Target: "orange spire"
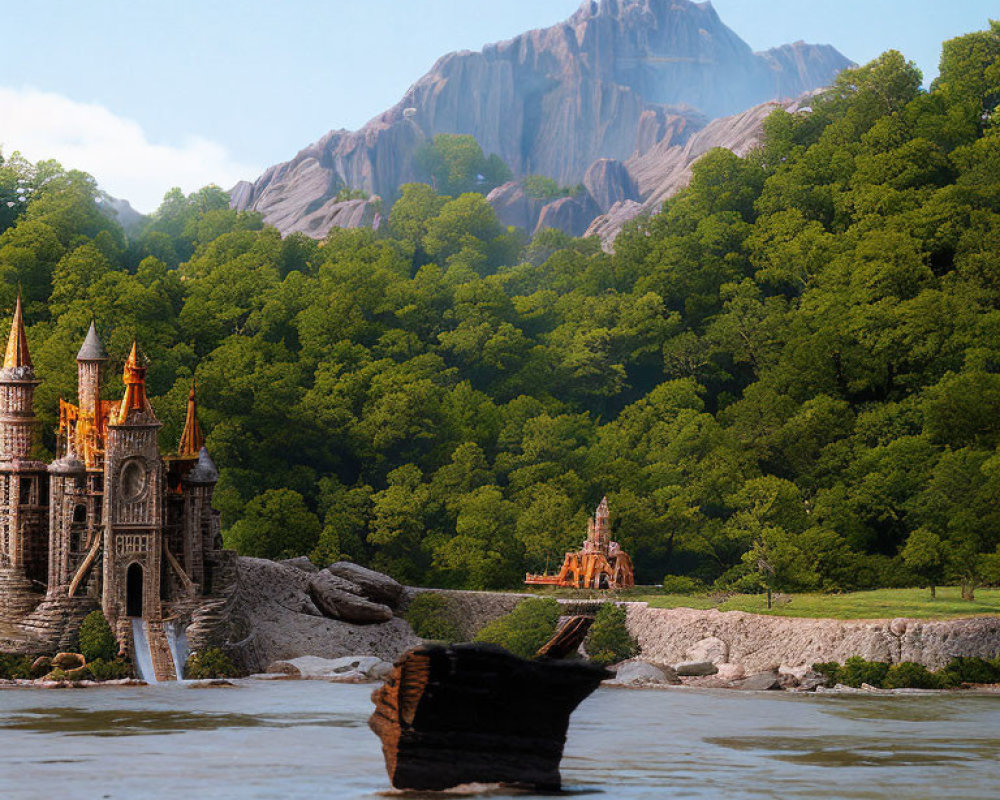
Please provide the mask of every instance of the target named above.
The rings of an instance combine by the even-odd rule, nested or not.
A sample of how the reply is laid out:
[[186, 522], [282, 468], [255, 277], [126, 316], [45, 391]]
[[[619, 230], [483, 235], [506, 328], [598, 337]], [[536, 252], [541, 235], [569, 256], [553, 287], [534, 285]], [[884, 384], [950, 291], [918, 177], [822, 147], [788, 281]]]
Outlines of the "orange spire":
[[125, 386], [125, 393], [118, 410], [117, 420], [119, 424], [123, 423], [132, 410], [145, 411], [148, 404], [145, 392], [145, 382], [146, 368], [141, 365], [137, 343], [133, 340], [133, 345], [123, 370], [123, 379]]
[[193, 459], [198, 457], [199, 453], [205, 442], [205, 438], [197, 418], [196, 393], [196, 382], [192, 379], [187, 405], [187, 413], [185, 423], [178, 447], [178, 455]]
[[17, 299], [3, 366], [5, 370], [21, 367], [32, 367], [23, 320], [22, 303], [19, 291]]

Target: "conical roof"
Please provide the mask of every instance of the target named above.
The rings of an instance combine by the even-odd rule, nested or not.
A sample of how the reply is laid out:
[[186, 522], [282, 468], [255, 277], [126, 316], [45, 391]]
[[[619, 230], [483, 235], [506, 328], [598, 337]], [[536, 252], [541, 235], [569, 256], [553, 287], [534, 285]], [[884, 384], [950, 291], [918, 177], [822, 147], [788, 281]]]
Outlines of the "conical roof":
[[184, 477], [187, 482], [199, 484], [213, 484], [217, 482], [219, 476], [217, 468], [204, 445], [200, 450], [197, 465]]
[[5, 370], [15, 370], [19, 368], [31, 368], [33, 365], [30, 357], [24, 325], [21, 297], [19, 292], [17, 299], [6, 350], [3, 368]]
[[92, 321], [85, 339], [77, 355], [77, 361], [103, 361], [108, 359], [105, 349], [97, 333], [94, 321]]

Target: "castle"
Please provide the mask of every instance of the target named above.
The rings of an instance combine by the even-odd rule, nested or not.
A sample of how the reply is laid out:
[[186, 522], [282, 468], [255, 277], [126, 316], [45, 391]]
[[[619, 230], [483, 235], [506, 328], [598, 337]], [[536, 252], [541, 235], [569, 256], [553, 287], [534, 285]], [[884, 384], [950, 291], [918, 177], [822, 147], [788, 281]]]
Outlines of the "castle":
[[618, 543], [610, 539], [609, 510], [606, 496], [601, 501], [592, 518], [588, 518], [588, 532], [581, 551], [566, 553], [560, 571], [555, 575], [527, 573], [525, 581], [526, 585], [547, 585], [568, 588], [606, 589], [632, 588], [635, 584], [633, 563], [629, 555], [623, 551]]
[[194, 385], [189, 395], [186, 420], [177, 452], [162, 457], [157, 443], [160, 424], [146, 394], [146, 369], [135, 343], [124, 366], [124, 394], [119, 402], [102, 399], [102, 373], [109, 359], [92, 323], [77, 356], [78, 395], [76, 404], [60, 399], [56, 459], [48, 464], [38, 458], [33, 394], [39, 383], [29, 353], [19, 296], [0, 375], [0, 622], [49, 647], [64, 644], [69, 631], [88, 612], [100, 607], [124, 650], [131, 646], [133, 621], [141, 619], [158, 679], [176, 678], [163, 621], [183, 615], [223, 588], [232, 554], [223, 550], [218, 513], [211, 506], [218, 472], [206, 448], [197, 418]]

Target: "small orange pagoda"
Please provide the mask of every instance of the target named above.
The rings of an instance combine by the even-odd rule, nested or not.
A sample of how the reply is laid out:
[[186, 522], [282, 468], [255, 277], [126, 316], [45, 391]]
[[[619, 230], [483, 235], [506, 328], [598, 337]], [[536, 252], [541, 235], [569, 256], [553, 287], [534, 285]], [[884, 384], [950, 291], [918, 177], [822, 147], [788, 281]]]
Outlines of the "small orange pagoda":
[[632, 560], [620, 547], [618, 543], [610, 540], [609, 514], [606, 496], [599, 505], [593, 518], [588, 518], [588, 532], [581, 551], [567, 553], [560, 571], [554, 575], [544, 574], [540, 575], [526, 574], [526, 585], [546, 585], [570, 588], [609, 589], [631, 588], [635, 584]]

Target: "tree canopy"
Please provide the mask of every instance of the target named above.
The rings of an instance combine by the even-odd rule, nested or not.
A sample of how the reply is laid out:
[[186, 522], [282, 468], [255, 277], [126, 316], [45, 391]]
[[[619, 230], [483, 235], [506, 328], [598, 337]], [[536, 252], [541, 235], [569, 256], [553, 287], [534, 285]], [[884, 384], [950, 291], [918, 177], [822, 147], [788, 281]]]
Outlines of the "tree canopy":
[[[75, 394], [75, 355], [92, 315], [113, 359], [122, 360], [134, 335], [150, 358], [149, 384], [166, 448], [176, 446], [191, 378], [197, 374], [203, 422], [221, 476], [216, 495], [228, 544], [255, 555], [353, 559], [417, 583], [485, 588], [516, 585], [526, 571], [551, 567], [585, 535], [585, 515], [607, 493], [615, 536], [632, 555], [642, 584], [681, 574], [722, 588], [843, 589], [961, 580], [971, 588], [991, 576], [1000, 535], [1000, 163], [1000, 25], [944, 44], [941, 75], [926, 92], [916, 67], [895, 51], [844, 74], [804, 112], [773, 112], [760, 148], [743, 158], [718, 149], [696, 163], [690, 187], [623, 232], [610, 256], [594, 241], [541, 233], [532, 243], [500, 224], [481, 193], [506, 175], [467, 137], [437, 137], [425, 154], [430, 185], [405, 186], [381, 230], [335, 230], [319, 244], [296, 234], [283, 239], [254, 213], [233, 211], [217, 186], [187, 196], [174, 189], [138, 233], [126, 238], [89, 176], [12, 155], [0, 164], [0, 304], [10, 309], [21, 285], [40, 385], [36, 399], [49, 447], [59, 398]], [[108, 396], [122, 388], [111, 369]]]

